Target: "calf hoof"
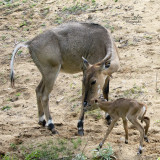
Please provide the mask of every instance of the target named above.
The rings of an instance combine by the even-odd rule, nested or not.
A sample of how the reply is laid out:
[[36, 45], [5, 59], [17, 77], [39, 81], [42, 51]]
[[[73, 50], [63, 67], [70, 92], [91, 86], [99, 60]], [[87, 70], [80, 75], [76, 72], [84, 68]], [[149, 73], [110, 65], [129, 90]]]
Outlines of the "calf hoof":
[[100, 150], [99, 146], [95, 149], [98, 151]]
[[128, 144], [128, 140], [125, 140], [125, 144]]
[[44, 119], [43, 121], [39, 121], [38, 124], [43, 126], [44, 128], [46, 124], [46, 121]]
[[82, 129], [80, 130], [78, 130], [78, 135], [80, 136], [84, 136], [84, 130]]
[[139, 149], [137, 154], [142, 154], [142, 146], [139, 146]]
[[149, 142], [148, 137], [144, 137], [144, 139], [148, 144]]
[[102, 148], [102, 145], [104, 144], [100, 143], [99, 146], [99, 148]]
[[142, 154], [142, 150], [140, 149], [139, 149], [137, 154], [140, 155], [138, 154]]

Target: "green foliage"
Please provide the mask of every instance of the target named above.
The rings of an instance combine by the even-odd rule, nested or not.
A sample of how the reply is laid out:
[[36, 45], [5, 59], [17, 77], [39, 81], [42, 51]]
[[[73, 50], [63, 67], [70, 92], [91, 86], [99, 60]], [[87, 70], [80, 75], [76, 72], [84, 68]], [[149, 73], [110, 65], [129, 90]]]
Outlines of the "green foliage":
[[81, 145], [82, 142], [80, 138], [79, 138], [75, 140], [73, 138], [72, 141], [74, 150], [75, 149], [77, 149], [79, 145]]
[[105, 28], [109, 29], [111, 32], [112, 33], [113, 33], [115, 28], [109, 24], [109, 23], [108, 21], [105, 25]]
[[100, 148], [93, 150], [93, 160], [112, 160], [113, 155], [113, 151], [111, 146], [110, 145], [109, 143], [107, 148], [104, 148], [100, 149]]
[[[82, 142], [81, 138], [74, 139], [70, 140], [66, 139], [59, 139], [61, 138], [58, 139], [53, 141], [53, 139], [42, 143], [36, 144], [35, 145], [33, 144], [29, 146], [25, 147], [26, 146], [21, 146], [21, 147], [15, 144], [14, 143], [10, 144], [10, 147], [15, 150], [15, 149], [21, 154], [15, 155], [14, 154], [10, 155], [9, 153], [2, 157], [2, 160], [18, 160], [20, 156], [21, 158], [19, 159], [30, 160], [54, 160], [58, 159], [71, 160], [86, 160], [88, 159], [85, 154], [81, 151], [77, 150], [81, 147]], [[112, 149], [110, 145], [108, 143], [108, 148], [98, 149], [100, 150], [94, 150], [92, 157], [89, 158], [92, 160], [113, 160], [114, 158]]]
[[77, 2], [76, 4], [72, 6], [67, 8], [68, 7], [64, 7], [62, 11], [67, 12], [71, 14], [77, 13], [79, 11], [86, 11], [89, 7], [89, 5], [85, 4], [81, 4]]
[[14, 150], [18, 149], [17, 148], [16, 144], [12, 143], [11, 142], [10, 147]]
[[138, 87], [135, 83], [133, 87], [134, 88], [127, 89], [129, 90], [124, 91], [124, 96], [130, 98], [131, 96], [135, 96], [133, 97], [136, 98], [145, 92], [143, 90], [145, 87], [145, 85], [139, 86]]
[[92, 0], [92, 1], [93, 6], [96, 2], [96, 0]]
[[99, 109], [94, 109], [96, 110], [88, 111], [87, 114], [95, 118], [95, 120], [98, 120], [102, 118], [101, 110]]
[[[48, 159], [46, 160], [58, 159], [61, 155], [62, 157], [67, 155], [68, 157], [70, 154], [67, 149], [67, 143], [66, 145], [65, 140], [58, 140], [58, 144], [55, 144], [51, 141], [46, 142], [48, 143], [39, 144], [39, 147], [36, 149], [35, 149], [30, 153], [25, 154], [25, 160], [31, 160], [36, 159], [34, 160], [41, 159]], [[32, 146], [30, 149], [31, 150]]]
[[1, 39], [4, 40], [6, 39], [6, 36], [2, 35], [4, 36], [1, 36]]
[[62, 24], [63, 22], [63, 18], [58, 16], [57, 16], [54, 22], [58, 24]]
[[22, 51], [23, 50], [19, 50], [17, 53], [17, 55], [21, 55]]
[[27, 26], [27, 21], [23, 21], [20, 25], [20, 27]]
[[10, 2], [12, 0], [3, 0], [6, 2]]
[[17, 97], [21, 95], [21, 93], [17, 93], [16, 95]]
[[34, 8], [32, 7], [36, 6], [36, 3], [32, 3], [34, 4], [30, 4], [30, 8]]
[[28, 1], [26, 0], [21, 1], [24, 3], [25, 3]]
[[38, 144], [35, 150], [33, 146], [32, 146], [28, 149], [24, 149], [23, 147], [23, 150], [28, 150], [32, 152], [26, 153], [24, 155], [24, 159], [27, 160], [34, 160], [43, 159], [50, 160], [57, 159], [65, 157], [65, 160], [71, 160], [74, 155], [74, 152], [76, 148], [77, 150], [80, 144], [81, 146], [81, 142], [82, 142], [80, 138], [77, 139], [69, 141], [66, 139], [58, 139], [56, 142], [52, 140], [45, 142], [47, 143]]
[[18, 158], [14, 156], [9, 155], [9, 154], [8, 152], [5, 156], [1, 157], [0, 156], [0, 160], [2, 157], [2, 160], [18, 160]]
[[45, 7], [46, 8], [42, 8], [40, 11], [41, 15], [45, 16], [43, 17], [48, 16], [46, 15], [50, 12], [50, 8], [49, 7]]
[[[31, 154], [26, 155], [25, 160], [34, 160], [42, 158], [40, 157], [45, 157], [49, 158], [46, 152], [40, 151], [41, 150], [37, 150], [30, 153]], [[57, 156], [53, 155], [53, 158], [59, 158]]]
[[87, 157], [83, 154], [78, 154], [71, 160], [87, 160]]
[[4, 1], [0, 1], [0, 5], [3, 5], [5, 10], [5, 8], [12, 8], [17, 7], [21, 4], [19, 2], [15, 3], [12, 3], [11, 0], [2, 0]]
[[12, 108], [9, 106], [5, 106], [0, 109], [2, 110], [4, 111], [5, 110], [10, 110]]
[[43, 27], [47, 25], [44, 23], [42, 23], [41, 26], [43, 26]]
[[150, 40], [154, 37], [150, 36], [144, 36], [144, 38], [148, 39], [146, 40]]
[[160, 123], [160, 120], [156, 120], [156, 123]]

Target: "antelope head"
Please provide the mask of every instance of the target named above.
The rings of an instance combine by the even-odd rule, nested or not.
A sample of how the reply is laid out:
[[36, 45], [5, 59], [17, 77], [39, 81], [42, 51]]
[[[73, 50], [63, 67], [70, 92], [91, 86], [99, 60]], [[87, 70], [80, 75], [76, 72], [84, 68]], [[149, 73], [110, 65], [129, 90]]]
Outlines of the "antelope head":
[[92, 110], [97, 108], [97, 105], [91, 105], [92, 101], [92, 99], [96, 99], [99, 98], [102, 92], [103, 87], [106, 79], [108, 75], [107, 72], [109, 65], [110, 67], [110, 62], [111, 54], [109, 54], [101, 61], [95, 64], [91, 65], [86, 59], [82, 57], [83, 61], [83, 72], [82, 89], [82, 99], [83, 105], [85, 109], [85, 111], [88, 110]]

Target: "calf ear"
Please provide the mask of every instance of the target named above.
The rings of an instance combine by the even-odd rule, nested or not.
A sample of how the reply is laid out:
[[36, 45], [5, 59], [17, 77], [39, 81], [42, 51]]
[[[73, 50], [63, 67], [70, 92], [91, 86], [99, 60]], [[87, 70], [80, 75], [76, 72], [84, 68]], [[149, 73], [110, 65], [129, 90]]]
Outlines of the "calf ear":
[[88, 61], [83, 57], [82, 56], [83, 62], [83, 70], [87, 69], [90, 65]]

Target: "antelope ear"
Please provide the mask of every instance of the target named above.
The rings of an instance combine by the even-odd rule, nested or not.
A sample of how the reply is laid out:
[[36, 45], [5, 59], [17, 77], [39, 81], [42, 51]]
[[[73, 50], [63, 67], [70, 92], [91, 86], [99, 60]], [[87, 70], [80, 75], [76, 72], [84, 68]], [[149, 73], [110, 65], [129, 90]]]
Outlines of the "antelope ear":
[[99, 66], [101, 71], [106, 69], [110, 67], [111, 57], [111, 53], [110, 53], [106, 55], [103, 60], [96, 64], [100, 65]]
[[106, 69], [104, 61], [103, 63], [100, 63], [99, 66], [100, 71], [105, 70]]
[[108, 69], [110, 66], [110, 62], [106, 63], [105, 62], [97, 64], [99, 65], [100, 71]]
[[88, 61], [83, 57], [82, 56], [83, 62], [83, 70], [88, 68], [90, 65]]

